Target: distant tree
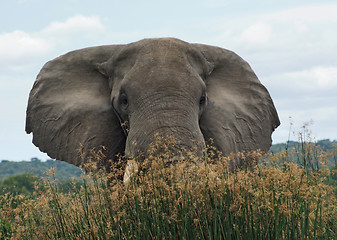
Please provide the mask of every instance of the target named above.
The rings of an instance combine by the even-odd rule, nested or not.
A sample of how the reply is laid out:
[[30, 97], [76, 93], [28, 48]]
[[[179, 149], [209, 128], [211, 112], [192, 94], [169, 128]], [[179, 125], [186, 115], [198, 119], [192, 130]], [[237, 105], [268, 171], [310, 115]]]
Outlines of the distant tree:
[[41, 160], [35, 157], [33, 159], [32, 157], [30, 161], [33, 162], [41, 162]]
[[29, 173], [24, 173], [26, 174], [22, 174], [8, 177], [1, 182], [0, 183], [0, 193], [11, 192], [9, 193], [16, 194], [29, 194], [33, 192], [34, 190], [35, 182], [40, 180], [39, 179], [39, 178]]

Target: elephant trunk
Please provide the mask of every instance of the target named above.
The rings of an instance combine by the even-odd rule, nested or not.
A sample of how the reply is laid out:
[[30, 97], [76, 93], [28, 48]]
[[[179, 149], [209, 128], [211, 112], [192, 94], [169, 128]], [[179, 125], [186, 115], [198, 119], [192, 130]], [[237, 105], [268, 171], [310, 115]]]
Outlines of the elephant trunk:
[[[157, 127], [149, 128], [145, 127], [144, 131], [139, 130], [135, 133], [130, 130], [126, 145], [125, 153], [127, 157], [132, 157], [132, 160], [128, 160], [127, 166], [124, 174], [123, 181], [125, 185], [129, 184], [131, 177], [138, 172], [138, 164], [133, 157], [137, 155], [137, 160], [142, 160], [152, 154], [156, 154], [163, 149], [164, 154], [168, 152], [172, 154], [168, 163], [175, 163], [183, 158], [184, 153], [190, 153], [194, 156], [199, 157], [203, 157], [205, 153], [205, 142], [198, 125], [194, 128], [197, 130], [191, 130], [189, 126], [180, 125], [168, 126], [158, 126], [159, 123], [152, 124]], [[144, 125], [151, 125], [149, 123]]]
[[175, 99], [161, 97], [160, 102], [156, 101], [152, 101], [148, 105], [142, 104], [149, 108], [144, 109], [140, 108], [138, 112], [134, 114], [135, 117], [130, 117], [130, 129], [128, 135], [125, 152], [127, 156], [139, 156], [139, 152], [145, 156], [152, 151], [151, 146], [159, 140], [160, 144], [164, 140], [164, 144], [168, 144], [167, 148], [175, 155], [181, 155], [182, 152], [187, 151], [191, 151], [195, 156], [202, 157], [204, 153], [205, 146], [205, 142], [199, 126], [199, 119], [198, 112], [193, 111], [192, 104], [185, 99], [185, 103], [177, 100], [175, 95]]

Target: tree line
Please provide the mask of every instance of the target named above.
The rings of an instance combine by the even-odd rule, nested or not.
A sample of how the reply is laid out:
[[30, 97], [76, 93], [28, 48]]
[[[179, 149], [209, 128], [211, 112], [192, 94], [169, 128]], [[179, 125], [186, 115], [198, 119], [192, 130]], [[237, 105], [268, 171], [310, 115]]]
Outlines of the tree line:
[[0, 163], [0, 181], [11, 176], [21, 174], [29, 173], [41, 178], [42, 177], [46, 176], [46, 171], [51, 170], [49, 169], [55, 168], [55, 178], [58, 180], [68, 180], [73, 177], [78, 178], [81, 174], [81, 169], [71, 164], [65, 162], [53, 160], [51, 159], [46, 161], [42, 161], [37, 158], [31, 158], [31, 161], [23, 161], [17, 162], [6, 160], [2, 160]]

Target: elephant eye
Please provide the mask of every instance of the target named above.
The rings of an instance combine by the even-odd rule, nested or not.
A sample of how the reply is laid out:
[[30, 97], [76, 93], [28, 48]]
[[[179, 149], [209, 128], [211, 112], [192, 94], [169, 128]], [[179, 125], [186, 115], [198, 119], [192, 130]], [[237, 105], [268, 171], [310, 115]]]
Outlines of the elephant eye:
[[119, 105], [124, 109], [126, 109], [128, 106], [128, 101], [127, 97], [125, 93], [121, 93], [118, 100]]
[[201, 96], [201, 97], [199, 101], [199, 106], [201, 107], [205, 105], [206, 103], [206, 96], [205, 95]]

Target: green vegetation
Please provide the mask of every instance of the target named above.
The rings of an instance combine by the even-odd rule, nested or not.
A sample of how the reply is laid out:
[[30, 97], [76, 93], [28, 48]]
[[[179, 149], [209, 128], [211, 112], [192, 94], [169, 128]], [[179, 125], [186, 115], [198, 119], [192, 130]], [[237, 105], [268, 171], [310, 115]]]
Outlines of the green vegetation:
[[42, 179], [47, 177], [49, 172], [53, 169], [53, 177], [57, 183], [59, 188], [61, 192], [68, 192], [73, 186], [75, 182], [78, 187], [82, 182], [80, 178], [82, 173], [81, 169], [75, 166], [61, 161], [49, 160], [44, 162], [36, 158], [32, 158], [31, 161], [11, 162], [13, 161], [3, 160], [0, 163], [0, 194], [10, 193], [16, 195], [20, 194], [29, 195], [33, 194], [35, 190], [36, 184], [42, 184]]
[[[114, 177], [124, 171], [107, 175], [102, 172], [94, 172], [83, 178], [83, 185], [72, 184], [71, 191], [63, 191], [52, 177], [39, 184], [35, 184], [35, 189], [30, 195], [18, 194], [5, 194], [0, 196], [0, 239], [213, 239], [337, 239], [337, 169], [329, 169], [326, 164], [328, 158], [332, 158], [335, 151], [321, 151], [319, 146], [305, 143], [301, 144], [297, 151], [283, 151], [265, 156], [258, 152], [234, 155], [229, 157], [215, 157], [210, 154], [206, 159], [195, 159], [191, 153], [184, 161], [171, 165], [171, 153], [166, 151], [165, 144], [158, 143], [149, 158], [139, 165], [138, 173], [132, 176], [130, 183], [126, 186]], [[258, 164], [232, 173], [228, 171], [229, 167], [228, 162], [237, 158], [257, 160]], [[289, 161], [296, 158], [297, 164]]]
[[4, 194], [8, 192], [12, 193], [13, 194], [26, 194], [24, 195], [31, 194], [35, 189], [35, 183], [40, 179], [32, 174], [26, 173], [24, 174], [23, 174], [12, 176], [9, 177], [0, 182], [0, 194]]
[[[20, 195], [25, 195], [29, 196], [33, 195], [38, 185], [40, 189], [45, 189], [44, 181], [40, 178], [30, 173], [21, 174], [12, 176], [0, 181], [0, 194]], [[84, 182], [79, 178], [75, 178], [72, 180], [59, 180], [55, 182], [60, 192], [64, 193], [68, 193], [68, 192], [73, 190], [74, 186], [79, 188]]]
[[[331, 141], [328, 139], [323, 139], [325, 140], [320, 140], [316, 142], [307, 142], [303, 140], [299, 142], [295, 141], [289, 141], [286, 143], [279, 144], [275, 144], [271, 146], [270, 151], [272, 153], [286, 152], [288, 156], [289, 161], [297, 163], [301, 165], [305, 163], [301, 161], [307, 161], [307, 164], [310, 164], [318, 160], [320, 154], [330, 153], [330, 156], [325, 156], [325, 161], [326, 165], [330, 168], [334, 168], [337, 163], [337, 141]], [[318, 162], [315, 163], [319, 164]]]
[[36, 158], [32, 158], [30, 161], [12, 162], [14, 161], [2, 160], [0, 163], [0, 181], [10, 176], [21, 174], [28, 173], [34, 174], [36, 176], [41, 177], [45, 176], [46, 171], [52, 168], [56, 168], [55, 173], [55, 178], [59, 180], [68, 180], [74, 177], [79, 178], [81, 174], [81, 169], [71, 164], [65, 162], [52, 160], [51, 159], [44, 162]]
[[[302, 142], [294, 141], [287, 141], [287, 143], [273, 144], [270, 150], [271, 152], [276, 153], [283, 151], [287, 149], [290, 150], [298, 148], [298, 146], [302, 144]], [[311, 142], [311, 144], [315, 145], [321, 148], [326, 151], [333, 151], [336, 147], [337, 142], [336, 140], [332, 141], [329, 140], [331, 139], [322, 139], [324, 140], [319, 140], [316, 142]]]

